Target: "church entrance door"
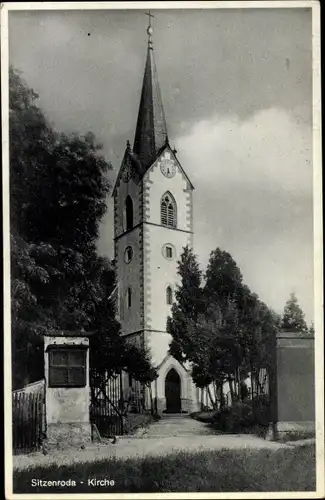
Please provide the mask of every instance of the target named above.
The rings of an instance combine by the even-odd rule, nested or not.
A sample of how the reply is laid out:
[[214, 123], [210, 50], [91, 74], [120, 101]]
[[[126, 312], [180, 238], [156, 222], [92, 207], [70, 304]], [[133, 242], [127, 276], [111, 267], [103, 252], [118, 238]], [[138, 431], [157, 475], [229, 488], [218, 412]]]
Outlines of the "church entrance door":
[[167, 413], [181, 413], [181, 382], [180, 377], [175, 369], [172, 367], [166, 376], [165, 383], [166, 410]]

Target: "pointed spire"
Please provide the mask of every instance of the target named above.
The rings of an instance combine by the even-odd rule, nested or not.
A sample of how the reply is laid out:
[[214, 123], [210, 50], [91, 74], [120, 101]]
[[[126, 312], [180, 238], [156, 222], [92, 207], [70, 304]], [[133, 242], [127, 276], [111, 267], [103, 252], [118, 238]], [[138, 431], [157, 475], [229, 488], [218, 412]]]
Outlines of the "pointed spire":
[[147, 57], [146, 62], [137, 122], [133, 150], [138, 157], [145, 168], [148, 168], [155, 159], [158, 151], [164, 146], [167, 134], [167, 129], [156, 68], [152, 40], [152, 35], [151, 18], [153, 15], [149, 13], [149, 25], [147, 29], [148, 39]]

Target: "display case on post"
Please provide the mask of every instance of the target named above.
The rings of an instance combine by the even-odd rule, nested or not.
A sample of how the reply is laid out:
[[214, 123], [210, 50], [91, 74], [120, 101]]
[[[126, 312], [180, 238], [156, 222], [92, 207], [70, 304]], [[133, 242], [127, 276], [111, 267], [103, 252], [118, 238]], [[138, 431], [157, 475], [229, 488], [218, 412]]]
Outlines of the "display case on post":
[[45, 393], [46, 427], [47, 445], [51, 447], [78, 446], [91, 441], [91, 428], [89, 414], [90, 395], [89, 376], [89, 335], [82, 333], [65, 331], [46, 335], [44, 339], [45, 371]]

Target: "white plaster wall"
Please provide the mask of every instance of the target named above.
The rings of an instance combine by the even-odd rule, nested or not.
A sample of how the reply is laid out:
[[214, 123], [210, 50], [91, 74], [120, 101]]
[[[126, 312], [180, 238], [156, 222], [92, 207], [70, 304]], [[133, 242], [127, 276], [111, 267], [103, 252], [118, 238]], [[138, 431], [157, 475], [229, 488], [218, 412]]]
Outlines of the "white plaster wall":
[[[176, 231], [159, 226], [152, 226], [148, 225], [145, 229], [146, 253], [144, 261], [144, 275], [145, 308], [144, 312], [145, 318], [145, 325], [147, 329], [166, 331], [166, 326], [167, 318], [171, 311], [171, 305], [168, 305], [166, 299], [166, 290], [167, 286], [171, 286], [174, 292], [177, 284], [180, 279], [177, 270], [177, 262], [181, 254], [184, 247], [189, 243], [190, 237], [188, 233]], [[171, 244], [175, 250], [175, 254], [172, 261], [167, 259], [163, 256], [163, 246], [167, 243]]]
[[[144, 306], [145, 328], [165, 332], [167, 318], [170, 313], [171, 306], [166, 303], [166, 286], [171, 286], [174, 291], [179, 278], [177, 272], [177, 262], [183, 250], [186, 245], [192, 246], [193, 242], [192, 227], [193, 214], [192, 197], [192, 191], [187, 179], [181, 170], [170, 148], [166, 148], [150, 169], [146, 173], [143, 180], [144, 186], [144, 221], [149, 222], [144, 224], [144, 246], [145, 250], [144, 261]], [[160, 206], [161, 198], [168, 190], [175, 199], [177, 207], [177, 229], [160, 226]], [[176, 167], [176, 172], [173, 178], [165, 178], [160, 169], [161, 161], [166, 158], [172, 160]], [[170, 243], [174, 248], [174, 255], [172, 260], [166, 259], [163, 255], [163, 245]]]
[[152, 358], [152, 364], [155, 366], [159, 365], [168, 354], [169, 344], [171, 340], [171, 335], [164, 331], [145, 331], [145, 338], [146, 344], [150, 350]]

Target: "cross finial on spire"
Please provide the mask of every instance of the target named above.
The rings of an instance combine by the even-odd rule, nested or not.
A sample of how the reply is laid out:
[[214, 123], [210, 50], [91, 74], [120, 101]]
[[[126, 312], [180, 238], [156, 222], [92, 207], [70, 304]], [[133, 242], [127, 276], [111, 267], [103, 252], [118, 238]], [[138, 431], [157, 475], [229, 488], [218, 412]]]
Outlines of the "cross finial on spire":
[[150, 9], [149, 11], [145, 13], [149, 18], [149, 20], [148, 18], [149, 23], [148, 27], [151, 27], [151, 18], [155, 18], [155, 16], [151, 14], [151, 13]]
[[151, 24], [151, 18], [152, 18], [156, 17], [150, 13], [152, 12], [149, 10], [150, 11], [145, 13], [148, 17], [149, 18], [148, 21], [148, 23], [149, 21], [147, 30], [148, 38], [148, 45], [151, 49], [152, 47], [152, 36], [153, 30]]
[[150, 11], [144, 13], [149, 17], [149, 21], [147, 29], [148, 38], [148, 42], [145, 67], [141, 95], [133, 148], [133, 153], [140, 161], [143, 168], [148, 168], [157, 157], [158, 152], [164, 145], [167, 132], [166, 122], [162, 102], [154, 57], [154, 52], [151, 40], [151, 36], [153, 32], [151, 25], [151, 19], [154, 17]]

